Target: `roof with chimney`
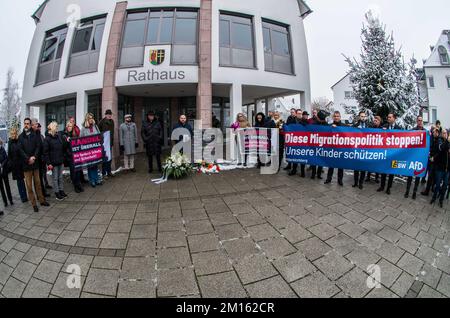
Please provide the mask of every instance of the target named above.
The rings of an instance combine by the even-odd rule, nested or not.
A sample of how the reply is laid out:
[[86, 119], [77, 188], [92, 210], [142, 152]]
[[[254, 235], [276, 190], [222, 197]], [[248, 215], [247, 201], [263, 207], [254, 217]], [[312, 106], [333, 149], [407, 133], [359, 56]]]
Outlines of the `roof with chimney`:
[[[424, 67], [450, 67], [450, 30], [443, 30], [436, 45], [430, 47], [431, 53], [428, 59], [424, 63]], [[441, 55], [447, 53], [447, 63], [442, 61]]]

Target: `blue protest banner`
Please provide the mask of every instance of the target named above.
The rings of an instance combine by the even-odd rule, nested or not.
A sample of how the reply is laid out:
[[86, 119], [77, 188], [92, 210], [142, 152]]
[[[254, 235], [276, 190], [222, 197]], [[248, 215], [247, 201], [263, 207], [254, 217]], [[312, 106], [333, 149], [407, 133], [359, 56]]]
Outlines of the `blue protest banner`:
[[430, 146], [430, 137], [427, 131], [415, 131], [368, 129], [360, 129], [349, 127], [339, 127], [312, 125], [305, 126], [299, 125], [289, 125], [284, 127], [287, 162], [327, 167], [365, 171], [376, 173], [423, 177], [426, 173]]

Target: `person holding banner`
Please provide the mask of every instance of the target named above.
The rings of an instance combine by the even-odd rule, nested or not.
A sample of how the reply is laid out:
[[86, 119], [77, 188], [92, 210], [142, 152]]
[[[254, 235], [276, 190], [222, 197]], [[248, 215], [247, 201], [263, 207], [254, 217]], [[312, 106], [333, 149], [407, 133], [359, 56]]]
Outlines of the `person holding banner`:
[[[386, 194], [389, 195], [391, 194], [391, 189], [393, 185], [394, 175], [390, 173], [389, 177], [387, 174], [382, 174], [381, 179], [381, 184], [377, 192], [382, 192], [385, 190], [386, 184], [386, 180], [388, 179], [387, 189], [386, 190]], [[384, 127], [383, 129], [388, 130], [401, 130], [400, 126], [396, 124], [397, 119], [397, 115], [393, 113], [389, 113], [391, 114], [388, 114], [388, 122]]]
[[[327, 116], [326, 112], [314, 110], [313, 113], [313, 118], [310, 119], [309, 122], [310, 125], [317, 125], [328, 126], [327, 122], [326, 121]], [[311, 166], [312, 174], [311, 178], [313, 181], [316, 177], [320, 180], [322, 180], [322, 177], [323, 167], [319, 166], [319, 167], [315, 166]]]
[[58, 126], [57, 122], [51, 122], [48, 127], [48, 134], [45, 139], [43, 145], [43, 158], [47, 166], [49, 171], [52, 171], [53, 187], [55, 194], [56, 200], [60, 201], [64, 200], [67, 196], [64, 191], [63, 177], [64, 163], [68, 146], [65, 141], [62, 135], [58, 130]]
[[[111, 110], [106, 110], [105, 115], [105, 116], [100, 122], [98, 126], [98, 128], [102, 134], [108, 131], [110, 132], [110, 143], [111, 153], [114, 146], [115, 123], [114, 122], [113, 118], [113, 114]], [[109, 177], [114, 177], [111, 170], [112, 158], [109, 162], [107, 156], [105, 156], [104, 159], [102, 166], [102, 174], [105, 179]]]
[[[353, 188], [359, 187], [360, 190], [363, 190], [364, 182], [366, 174], [366, 172], [364, 171], [356, 171], [355, 169], [354, 174], [354, 183]], [[360, 111], [359, 116], [358, 122], [352, 127], [360, 129], [364, 129], [368, 128], [367, 121], [367, 116], [365, 111]]]
[[[423, 125], [423, 118], [422, 116], [418, 116], [416, 121], [417, 125], [411, 130], [417, 131], [421, 131], [425, 130], [424, 126]], [[415, 180], [413, 192], [412, 197], [413, 200], [416, 200], [418, 188], [420, 183], [421, 178], [416, 176]], [[406, 198], [410, 197], [409, 196], [410, 191], [413, 179], [413, 177], [408, 177], [407, 180], [407, 185], [406, 192], [404, 196]]]
[[440, 136], [440, 130], [435, 128], [433, 129], [432, 130], [432, 136], [430, 148], [429, 162], [428, 171], [428, 178], [426, 186], [426, 188], [422, 193], [421, 191], [421, 195], [425, 196], [429, 196], [430, 192], [435, 184], [434, 179], [435, 181], [435, 166], [432, 158], [433, 158], [436, 152], [437, 146]]
[[[369, 128], [374, 129], [378, 129], [382, 130], [383, 129], [382, 122], [382, 118], [379, 116], [375, 116], [371, 127]], [[366, 182], [370, 182], [371, 178], [371, 172], [367, 172]], [[376, 173], [375, 176], [375, 183], [379, 184], [379, 173]]]
[[[308, 117], [309, 115], [307, 111], [302, 112], [302, 110], [298, 108], [297, 112], [296, 123], [297, 124], [305, 126], [309, 125]], [[289, 174], [289, 176], [294, 176], [297, 174], [298, 164], [299, 163], [295, 163], [293, 164], [292, 165], [292, 170]], [[301, 178], [305, 178], [306, 176], [306, 166], [305, 164], [301, 164]]]
[[136, 150], [138, 148], [137, 133], [137, 129], [136, 124], [132, 122], [132, 115], [128, 113], [125, 117], [125, 122], [121, 125], [119, 130], [120, 144], [121, 150], [124, 155], [124, 162], [125, 170], [128, 171], [137, 172], [134, 165]]
[[432, 159], [434, 164], [435, 174], [435, 187], [432, 199], [430, 204], [434, 205], [439, 195], [439, 204], [440, 208], [443, 208], [444, 197], [446, 193], [448, 185], [449, 177], [449, 154], [450, 146], [448, 138], [448, 133], [446, 129], [442, 129], [441, 137], [440, 137], [436, 146], [436, 151]]
[[[245, 154], [243, 135], [240, 134], [239, 131], [236, 137], [238, 141], [237, 154], [237, 158], [238, 166], [244, 165], [242, 166], [247, 167], [248, 155], [249, 154]], [[248, 122], [247, 118], [243, 113], [239, 113], [237, 116], [236, 121], [231, 126], [231, 127], [235, 133], [236, 130], [242, 129], [240, 130], [246, 129], [251, 127], [250, 123]], [[244, 159], [244, 161], [242, 164], [242, 159]]]
[[[66, 160], [68, 164], [70, 171], [70, 175], [73, 186], [76, 193], [81, 193], [85, 191], [82, 186], [83, 170], [81, 169], [77, 171], [75, 168], [72, 151], [72, 147], [69, 146], [68, 149]], [[75, 127], [71, 120], [69, 121], [66, 126], [64, 133], [64, 137], [66, 142], [70, 145], [71, 140], [80, 136], [75, 129]]]
[[[289, 125], [296, 124], [297, 112], [298, 111], [294, 108], [291, 108], [290, 112], [290, 116], [288, 117], [285, 125]], [[288, 163], [288, 165], [283, 169], [286, 171], [288, 171], [292, 169], [292, 163]]]
[[[346, 126], [341, 120], [341, 115], [339, 111], [335, 111], [333, 115], [333, 120], [332, 127], [339, 127]], [[330, 184], [332, 181], [334, 172], [334, 168], [329, 167], [328, 170], [327, 178], [325, 182], [325, 184]], [[343, 186], [344, 169], [338, 169], [338, 185]]]
[[[85, 117], [85, 121], [82, 128], [80, 137], [83, 137], [96, 135], [101, 134], [101, 133], [95, 122], [93, 113], [87, 113]], [[94, 188], [97, 186], [101, 186], [103, 184], [102, 183], [99, 179], [99, 174], [98, 165], [97, 164], [90, 166], [88, 169], [88, 177], [90, 185]]]
[[[275, 123], [270, 117], [266, 118], [264, 114], [261, 112], [256, 115], [255, 120], [255, 128], [262, 128], [271, 129], [276, 128]], [[258, 144], [257, 149], [257, 168], [260, 169], [262, 165], [262, 163], [260, 159], [260, 148]], [[266, 132], [267, 135], [270, 139], [271, 134], [268, 132]], [[258, 135], [261, 131], [257, 129]]]

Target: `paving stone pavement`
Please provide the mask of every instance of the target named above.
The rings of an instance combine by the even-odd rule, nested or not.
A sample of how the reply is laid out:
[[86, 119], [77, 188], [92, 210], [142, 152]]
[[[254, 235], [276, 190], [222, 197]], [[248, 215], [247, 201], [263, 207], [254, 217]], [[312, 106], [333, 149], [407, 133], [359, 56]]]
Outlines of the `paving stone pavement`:
[[[344, 188], [336, 184], [324, 185], [323, 181], [289, 177], [283, 172], [277, 175], [261, 175], [254, 169], [226, 172], [214, 176], [196, 175], [181, 181], [173, 181], [160, 185], [151, 184], [148, 175], [141, 173], [119, 175], [95, 189], [89, 188], [82, 194], [71, 193], [63, 203], [50, 200], [51, 207], [41, 209], [41, 213], [33, 213], [28, 205], [19, 204], [6, 208], [4, 216], [0, 218], [0, 297], [184, 297], [390, 297], [450, 297], [450, 206], [446, 201], [444, 209], [429, 205], [426, 198], [420, 197], [415, 201], [403, 198], [404, 184], [396, 182], [391, 197], [376, 192], [377, 185], [373, 182], [366, 185], [363, 191], [351, 187], [352, 174], [346, 174]], [[372, 269], [374, 263], [380, 270], [379, 283]], [[139, 158], [139, 171], [145, 171], [144, 158]], [[373, 283], [381, 288], [369, 288], [367, 282]], [[76, 287], [77, 277], [82, 285]], [[20, 202], [15, 192], [15, 202]]]

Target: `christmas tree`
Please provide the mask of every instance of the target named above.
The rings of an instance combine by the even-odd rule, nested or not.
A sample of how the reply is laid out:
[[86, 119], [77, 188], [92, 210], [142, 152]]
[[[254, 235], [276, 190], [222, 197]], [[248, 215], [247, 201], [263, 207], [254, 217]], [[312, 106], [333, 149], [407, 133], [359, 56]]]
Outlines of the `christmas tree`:
[[399, 118], [399, 124], [406, 128], [410, 128], [414, 123], [420, 111], [420, 102], [417, 84], [417, 78], [415, 70], [415, 60], [411, 60], [408, 64], [404, 62], [401, 51], [396, 49], [393, 36], [386, 34], [385, 27], [380, 23], [379, 19], [374, 17], [370, 11], [366, 15], [367, 25], [364, 25], [362, 31], [362, 50], [359, 61], [347, 57], [346, 60], [350, 67], [350, 79], [354, 91], [355, 99], [358, 101], [360, 110], [366, 110], [371, 118], [376, 114], [386, 120], [388, 113], [395, 113]]

